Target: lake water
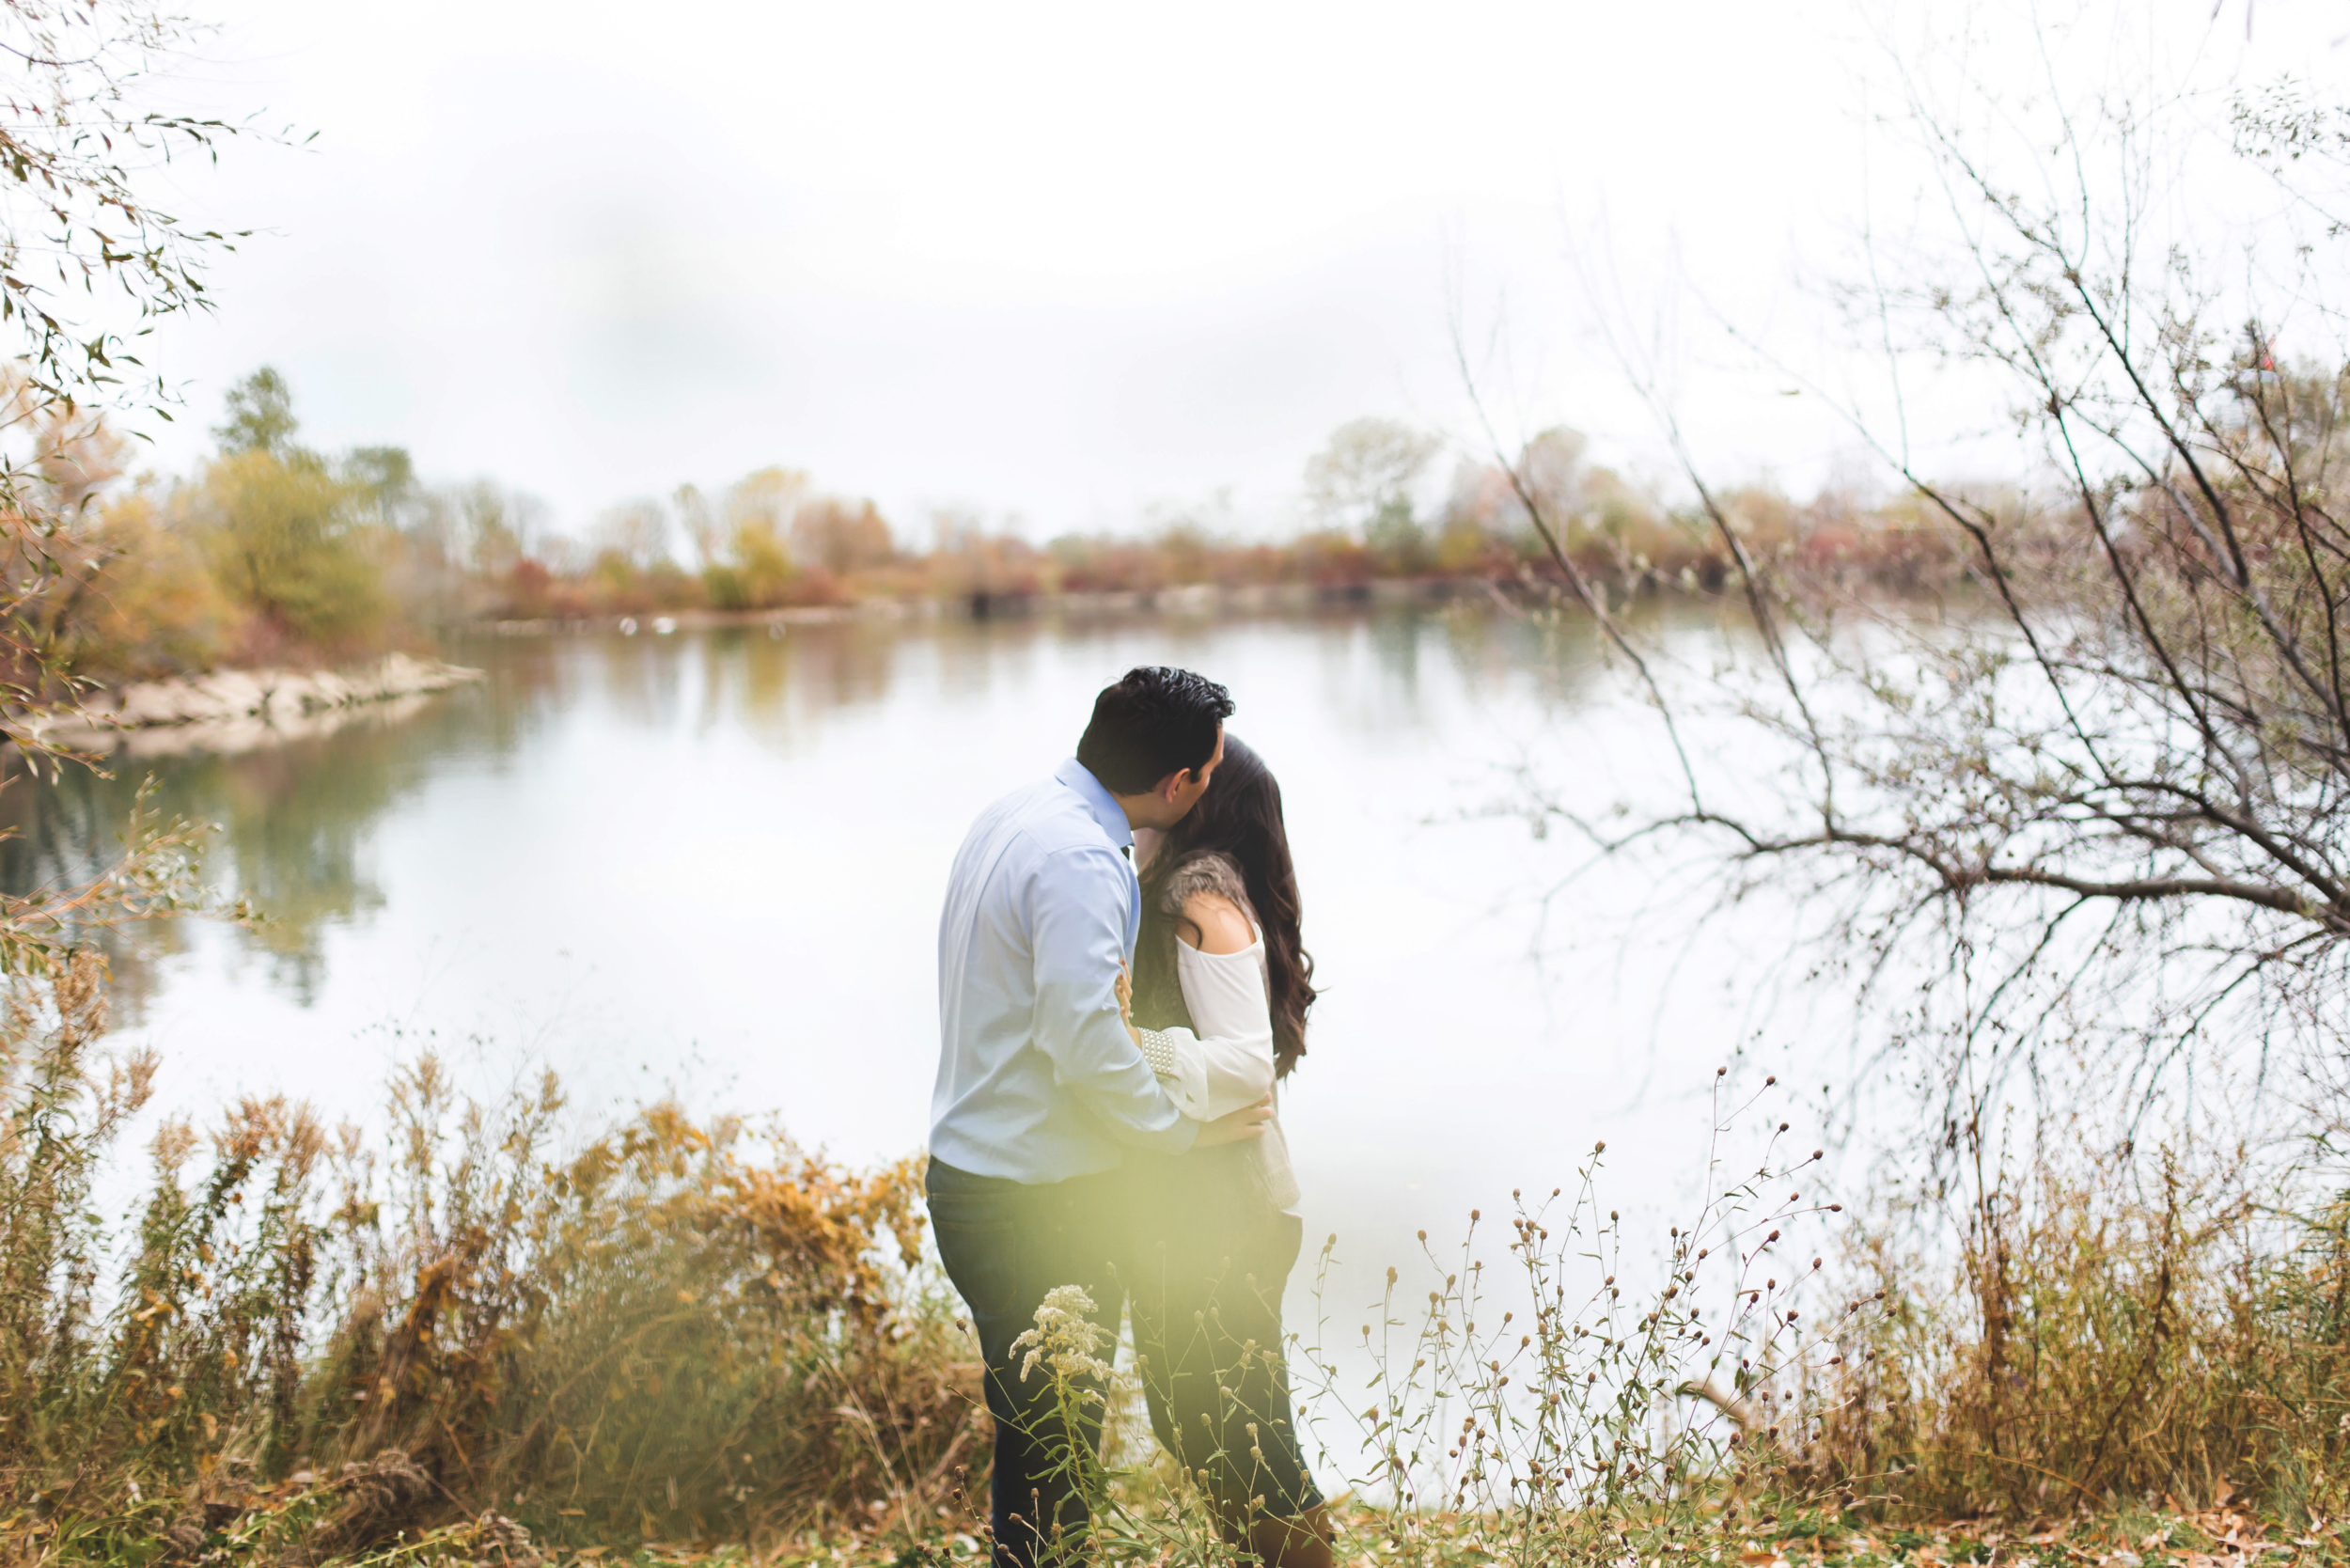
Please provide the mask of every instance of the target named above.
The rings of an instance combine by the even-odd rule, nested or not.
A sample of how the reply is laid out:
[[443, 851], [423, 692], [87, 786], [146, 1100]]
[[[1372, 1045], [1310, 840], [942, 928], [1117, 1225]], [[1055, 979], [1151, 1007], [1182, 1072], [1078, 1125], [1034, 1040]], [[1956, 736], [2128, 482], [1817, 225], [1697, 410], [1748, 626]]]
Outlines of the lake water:
[[[1663, 1205], [1695, 1181], [1711, 1124], [1704, 1097], [1716, 1063], [1793, 1049], [1753, 1033], [1753, 997], [1730, 982], [1720, 926], [1691, 948], [1621, 869], [1559, 886], [1576, 854], [1480, 807], [1509, 796], [1519, 765], [1591, 808], [1655, 786], [1655, 725], [1583, 626], [1453, 611], [1357, 612], [1320, 619], [1078, 623], [908, 620], [692, 634], [469, 639], [446, 651], [489, 679], [408, 713], [366, 714], [335, 733], [240, 755], [118, 759], [115, 779], [13, 785], [6, 799], [22, 834], [0, 867], [13, 890], [86, 867], [110, 849], [139, 777], [152, 773], [163, 809], [221, 824], [207, 874], [272, 915], [258, 933], [187, 920], [139, 934], [118, 950], [124, 1037], [161, 1048], [163, 1101], [198, 1118], [234, 1093], [282, 1091], [363, 1117], [394, 1060], [430, 1044], [487, 1082], [549, 1062], [590, 1111], [672, 1092], [697, 1109], [777, 1117], [805, 1143], [862, 1163], [920, 1147], [935, 1064], [934, 924], [951, 855], [977, 809], [1069, 754], [1099, 686], [1136, 663], [1181, 663], [1230, 684], [1240, 708], [1232, 723], [1281, 776], [1323, 997], [1284, 1110], [1311, 1239], [1337, 1231], [1359, 1264], [1401, 1258], [1418, 1229], [1457, 1237], [1469, 1209], [1564, 1183], [1577, 1158], [1604, 1138], [1624, 1204]], [[1697, 620], [1666, 633], [1703, 648], [1723, 634]]]

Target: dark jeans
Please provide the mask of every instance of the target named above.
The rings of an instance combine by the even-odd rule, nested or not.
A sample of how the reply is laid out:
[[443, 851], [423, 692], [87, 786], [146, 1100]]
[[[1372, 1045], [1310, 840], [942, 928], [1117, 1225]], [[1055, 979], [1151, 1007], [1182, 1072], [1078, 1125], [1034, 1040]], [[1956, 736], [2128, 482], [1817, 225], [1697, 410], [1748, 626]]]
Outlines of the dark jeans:
[[1282, 1295], [1300, 1248], [1300, 1220], [1273, 1209], [1256, 1180], [1244, 1144], [1166, 1158], [1131, 1156], [1125, 1188], [1133, 1237], [1122, 1270], [1130, 1290], [1138, 1368], [1154, 1432], [1163, 1446], [1214, 1501], [1219, 1516], [1240, 1529], [1265, 1518], [1297, 1518], [1324, 1502], [1304, 1462], [1283, 1351]]
[[1024, 1381], [1010, 1344], [1034, 1325], [1034, 1314], [1050, 1290], [1072, 1283], [1083, 1287], [1097, 1306], [1093, 1320], [1116, 1339], [1124, 1295], [1116, 1266], [1120, 1187], [1115, 1174], [1035, 1185], [975, 1175], [932, 1159], [926, 1185], [933, 1232], [946, 1270], [969, 1309], [983, 1356], [986, 1401], [995, 1427], [991, 1505], [995, 1568], [1031, 1568], [1058, 1534], [1070, 1537], [1088, 1521], [1084, 1499], [1057, 1458], [1086, 1449], [1098, 1452], [1102, 1437], [1099, 1405], [1090, 1405], [1072, 1432], [1058, 1415], [1042, 1368]]

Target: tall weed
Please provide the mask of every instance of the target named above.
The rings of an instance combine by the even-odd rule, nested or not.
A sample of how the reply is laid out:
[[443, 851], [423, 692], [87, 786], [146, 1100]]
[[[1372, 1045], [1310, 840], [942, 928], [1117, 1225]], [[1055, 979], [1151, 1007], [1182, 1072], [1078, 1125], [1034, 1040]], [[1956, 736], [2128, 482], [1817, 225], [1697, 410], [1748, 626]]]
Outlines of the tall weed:
[[[1625, 1237], [1622, 1216], [1600, 1197], [1602, 1143], [1576, 1168], [1574, 1191], [1521, 1203], [1497, 1263], [1482, 1259], [1476, 1214], [1456, 1259], [1438, 1256], [1422, 1232], [1424, 1281], [1392, 1266], [1355, 1332], [1334, 1235], [1322, 1250], [1314, 1290], [1318, 1323], [1285, 1347], [1292, 1386], [1305, 1395], [1324, 1487], [1368, 1500], [1396, 1562], [1459, 1560], [1467, 1549], [1518, 1563], [1652, 1558], [1690, 1517], [1691, 1504], [1738, 1500], [1760, 1482], [1790, 1478], [1786, 1458], [1817, 1432], [1820, 1391], [1839, 1352], [1835, 1335], [1865, 1316], [1872, 1303], [1848, 1297], [1812, 1308], [1831, 1288], [1804, 1231], [1825, 1231], [1839, 1205], [1805, 1199], [1797, 1183], [1822, 1153], [1781, 1154], [1782, 1121], [1743, 1176], [1716, 1157], [1688, 1215], [1648, 1247]], [[1111, 1400], [1115, 1464], [1062, 1448], [1058, 1460], [1089, 1494], [1089, 1538], [1060, 1544], [1068, 1559], [1097, 1548], [1111, 1560], [1189, 1565], [1246, 1560], [1211, 1502], [1164, 1455], [1141, 1452], [1133, 1380]], [[1067, 1410], [1104, 1384], [1094, 1339], [1071, 1341], [1072, 1314], [1050, 1300], [1038, 1314], [1038, 1350]], [[1253, 1455], [1211, 1456], [1246, 1475]], [[1716, 1103], [1723, 1133], [1752, 1103], [1729, 1115]]]
[[2042, 1515], [2151, 1499], [2195, 1507], [2237, 1491], [2292, 1517], [2335, 1513], [2348, 1502], [2340, 1478], [2350, 1429], [2350, 1234], [2340, 1200], [2303, 1208], [2255, 1201], [2240, 1171], [2193, 1177], [2170, 1154], [2136, 1164], [2123, 1152], [2066, 1169], [2045, 1160], [1995, 1179], [1964, 1215], [1954, 1247], [1937, 1262], [1900, 1254], [1880, 1224], [1856, 1259], [1863, 1283], [1884, 1293], [1888, 1309], [1855, 1326], [1825, 1402], [1819, 1442], [1800, 1457], [1804, 1472], [1821, 1478], [1884, 1477], [1876, 1494], [1912, 1513]]
[[562, 1137], [563, 1098], [552, 1078], [498, 1101], [467, 1098], [430, 1056], [395, 1076], [383, 1135], [323, 1127], [306, 1107], [271, 1098], [238, 1103], [208, 1133], [171, 1120], [155, 1136], [145, 1193], [129, 1226], [108, 1225], [96, 1195], [152, 1084], [152, 1058], [100, 1057], [105, 1005], [97, 960], [84, 955], [35, 996], [18, 989], [0, 1062], [0, 1536], [33, 1544], [70, 1534], [196, 1546], [274, 1529], [315, 1558], [454, 1520], [508, 1517], [540, 1539], [760, 1538], [818, 1520], [932, 1510], [973, 1449], [974, 1377], [949, 1315], [919, 1263], [918, 1188], [909, 1165], [854, 1173], [730, 1123], [704, 1127], [666, 1105], [585, 1141]]

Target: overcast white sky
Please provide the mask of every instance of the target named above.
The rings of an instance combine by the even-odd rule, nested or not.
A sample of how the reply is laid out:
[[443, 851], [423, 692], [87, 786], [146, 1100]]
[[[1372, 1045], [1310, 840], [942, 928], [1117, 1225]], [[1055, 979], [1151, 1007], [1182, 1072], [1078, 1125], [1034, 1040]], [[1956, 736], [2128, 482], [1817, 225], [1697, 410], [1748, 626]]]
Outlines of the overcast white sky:
[[[151, 362], [185, 380], [193, 417], [159, 436], [159, 461], [189, 461], [227, 382], [266, 361], [289, 373], [311, 444], [405, 444], [430, 479], [489, 475], [545, 497], [572, 529], [612, 502], [779, 463], [809, 469], [824, 488], [873, 495], [916, 541], [934, 503], [1023, 516], [1031, 534], [1120, 526], [1230, 486], [1241, 525], [1287, 526], [1302, 462], [1340, 420], [1378, 413], [1468, 431], [1447, 320], [1452, 296], [1507, 352], [1483, 368], [1512, 430], [1566, 420], [1638, 455], [1647, 428], [1585, 331], [1566, 237], [1618, 253], [1636, 282], [1671, 246], [1716, 306], [1757, 325], [1811, 321], [1805, 285], [1850, 244], [1868, 166], [1882, 192], [1887, 165], [1863, 131], [1874, 55], [1853, 0], [1785, 3], [1068, 6], [418, 0], [392, 8], [288, 0], [196, 0], [223, 27], [184, 94], [318, 133], [305, 149], [236, 149], [177, 197], [204, 220], [263, 230], [213, 274], [219, 315], [168, 328]], [[1710, 463], [1807, 480], [1836, 454], [1833, 431], [1747, 381], [1692, 395], [1688, 422]], [[2235, 68], [2338, 67], [2339, 5], [2264, 0], [2248, 47], [2239, 0], [2147, 0]]]

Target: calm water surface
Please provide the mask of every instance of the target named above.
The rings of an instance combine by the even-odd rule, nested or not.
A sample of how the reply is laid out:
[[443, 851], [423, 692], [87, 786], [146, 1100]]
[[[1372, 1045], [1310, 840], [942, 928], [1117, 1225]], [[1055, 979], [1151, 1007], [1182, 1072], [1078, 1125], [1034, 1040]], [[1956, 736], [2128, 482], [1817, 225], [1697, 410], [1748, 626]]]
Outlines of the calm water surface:
[[1285, 1109], [1311, 1238], [1338, 1231], [1362, 1263], [1412, 1250], [1412, 1231], [1456, 1237], [1471, 1206], [1496, 1211], [1515, 1185], [1548, 1191], [1603, 1137], [1628, 1208], [1684, 1191], [1704, 1152], [1711, 1069], [1741, 1046], [1747, 1000], [1713, 982], [1705, 952], [1624, 932], [1643, 890], [1602, 874], [1557, 890], [1572, 854], [1478, 808], [1504, 795], [1520, 762], [1592, 807], [1653, 776], [1654, 727], [1582, 633], [1495, 617], [1408, 612], [1329, 619], [1103, 625], [913, 622], [655, 636], [478, 640], [450, 650], [490, 679], [405, 717], [368, 716], [331, 735], [247, 754], [120, 761], [117, 778], [8, 792], [23, 839], [1, 851], [11, 887], [66, 874], [110, 848], [138, 776], [154, 774], [164, 809], [220, 823], [208, 874], [273, 916], [257, 933], [189, 921], [145, 933], [118, 953], [129, 1038], [164, 1053], [164, 1100], [198, 1117], [233, 1093], [282, 1091], [363, 1117], [395, 1060], [431, 1045], [488, 1083], [551, 1063], [589, 1110], [672, 1092], [698, 1109], [776, 1116], [805, 1143], [862, 1162], [919, 1148], [935, 1062], [933, 925], [952, 852], [978, 808], [1068, 754], [1099, 686], [1134, 663], [1181, 662], [1229, 683], [1240, 706], [1233, 724], [1282, 777], [1324, 999]]

